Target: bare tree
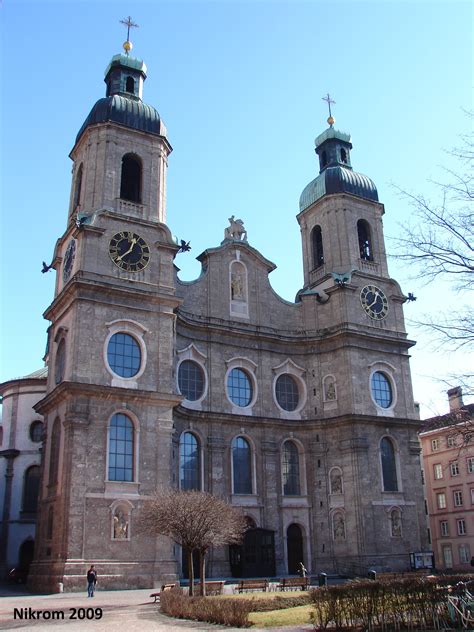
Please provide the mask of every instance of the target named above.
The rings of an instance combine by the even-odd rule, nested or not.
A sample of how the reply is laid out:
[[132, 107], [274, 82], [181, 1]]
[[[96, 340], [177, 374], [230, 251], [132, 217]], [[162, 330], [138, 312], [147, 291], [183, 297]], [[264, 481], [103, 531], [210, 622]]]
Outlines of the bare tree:
[[[474, 288], [474, 217], [472, 209], [472, 202], [474, 198], [474, 178], [472, 174], [472, 165], [474, 157], [473, 133], [462, 137], [462, 145], [449, 152], [458, 162], [460, 170], [456, 171], [446, 169], [447, 178], [446, 182], [434, 182], [440, 191], [440, 200], [435, 204], [422, 195], [410, 193], [400, 188], [396, 187], [403, 198], [409, 202], [413, 209], [412, 222], [402, 227], [402, 235], [395, 240], [400, 252], [394, 257], [413, 265], [416, 275], [430, 282], [440, 279], [451, 279], [460, 299], [467, 299]], [[438, 346], [446, 349], [468, 351], [474, 348], [474, 317], [473, 310], [467, 307], [460, 307], [451, 314], [438, 313], [415, 323], [431, 333]], [[473, 394], [473, 371], [464, 374], [448, 376], [452, 386], [454, 381], [463, 386], [465, 394]]]
[[193, 552], [198, 551], [200, 556], [201, 578], [201, 594], [205, 596], [205, 564], [206, 556], [210, 548], [240, 542], [246, 529], [246, 521], [241, 511], [233, 507], [223, 500], [205, 492], [193, 491], [184, 491], [168, 489], [156, 493], [153, 499], [145, 503], [140, 515], [139, 524], [140, 531], [156, 536], [161, 535], [170, 537], [173, 541], [183, 547], [187, 554], [189, 573], [189, 595], [194, 594], [194, 581]]

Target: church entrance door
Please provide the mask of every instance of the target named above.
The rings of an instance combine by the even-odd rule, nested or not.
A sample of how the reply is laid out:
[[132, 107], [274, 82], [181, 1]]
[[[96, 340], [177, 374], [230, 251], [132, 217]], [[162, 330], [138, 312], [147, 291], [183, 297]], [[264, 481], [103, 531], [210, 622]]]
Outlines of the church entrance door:
[[229, 548], [231, 572], [233, 577], [270, 577], [275, 576], [275, 555], [274, 532], [270, 530], [259, 528], [254, 528], [246, 531], [242, 545], [231, 545]]
[[298, 525], [293, 523], [287, 528], [287, 544], [288, 566], [288, 574], [298, 574], [299, 570], [299, 563], [304, 563], [303, 554], [303, 538], [301, 529]]

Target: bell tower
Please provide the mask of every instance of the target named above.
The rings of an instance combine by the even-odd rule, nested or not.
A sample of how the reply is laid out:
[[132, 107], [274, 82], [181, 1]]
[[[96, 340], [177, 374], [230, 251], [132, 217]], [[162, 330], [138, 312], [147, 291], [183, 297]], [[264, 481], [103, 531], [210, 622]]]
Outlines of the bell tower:
[[331, 115], [328, 119], [329, 127], [315, 138], [315, 151], [319, 160], [319, 175], [307, 185], [300, 196], [300, 212], [297, 218], [300, 225], [302, 238], [304, 275], [304, 289], [317, 289], [332, 273], [343, 274], [358, 271], [388, 277], [388, 273], [383, 233], [382, 218], [385, 207], [379, 202], [376, 184], [368, 177], [353, 170], [351, 162], [352, 143], [350, 135], [334, 128], [335, 120]]
[[68, 221], [85, 221], [95, 213], [106, 211], [129, 215], [152, 222], [166, 222], [166, 181], [167, 159], [172, 149], [168, 141], [166, 128], [156, 109], [142, 100], [144, 82], [147, 76], [147, 68], [143, 61], [128, 55], [132, 44], [128, 41], [124, 43], [125, 54], [116, 54], [105, 69], [106, 96], [97, 101], [79, 130], [70, 156], [74, 163]]
[[[159, 487], [170, 485], [173, 429], [172, 410], [183, 399], [177, 394], [173, 371], [176, 310], [181, 301], [175, 293], [173, 260], [178, 248], [166, 224], [166, 161], [171, 149], [163, 123], [156, 109], [141, 100], [147, 71], [144, 62], [129, 55], [131, 44], [127, 39], [124, 54], [114, 55], [105, 72], [106, 96], [97, 101], [81, 127], [70, 155], [74, 165], [66, 231], [57, 241], [52, 266], [56, 271], [55, 298], [43, 315], [50, 321], [47, 394], [37, 407], [45, 419], [46, 435], [38, 528], [38, 543], [30, 576], [31, 584], [44, 590], [54, 590], [60, 582], [66, 590], [78, 589], [89, 559], [101, 560], [102, 575], [108, 577], [109, 585], [151, 585], [157, 580], [175, 578], [176, 565], [170, 544], [157, 544], [136, 533], [130, 538], [144, 498]], [[93, 535], [83, 528], [92, 514], [96, 523]]]

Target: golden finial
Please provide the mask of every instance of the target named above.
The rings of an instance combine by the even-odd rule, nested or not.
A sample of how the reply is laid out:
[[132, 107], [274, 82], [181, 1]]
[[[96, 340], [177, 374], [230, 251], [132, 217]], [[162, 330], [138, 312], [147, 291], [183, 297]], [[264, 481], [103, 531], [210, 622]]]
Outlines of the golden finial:
[[133, 46], [130, 40], [129, 33], [130, 35], [130, 28], [137, 28], [140, 26], [139, 25], [133, 22], [131, 16], [128, 16], [128, 18], [123, 20], [120, 20], [120, 24], [121, 23], [128, 27], [127, 28], [127, 40], [124, 42], [123, 47], [127, 56], [132, 48], [133, 48]]
[[327, 122], [330, 126], [331, 127], [335, 124], [335, 119], [332, 115], [331, 110], [331, 104], [335, 104], [336, 102], [330, 98], [330, 96], [328, 92], [327, 96], [322, 98], [322, 100], [326, 101], [328, 103], [329, 111], [329, 116], [327, 120]]

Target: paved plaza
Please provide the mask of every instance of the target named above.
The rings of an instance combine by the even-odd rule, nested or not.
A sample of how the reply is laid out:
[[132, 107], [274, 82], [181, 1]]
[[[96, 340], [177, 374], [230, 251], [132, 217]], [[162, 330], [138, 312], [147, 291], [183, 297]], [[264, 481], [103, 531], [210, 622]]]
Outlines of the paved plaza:
[[[203, 623], [172, 619], [160, 613], [158, 607], [149, 596], [152, 590], [97, 591], [93, 599], [87, 598], [86, 591], [82, 593], [68, 593], [44, 595], [31, 595], [14, 588], [0, 589], [0, 630], [45, 630], [59, 632], [101, 632], [108, 631], [131, 632], [157, 632], [225, 630], [229, 632], [236, 632], [241, 629]], [[313, 629], [311, 625], [292, 628], [266, 628], [264, 632], [277, 632], [281, 630], [288, 632], [305, 632]], [[97, 608], [102, 609], [102, 617], [79, 620], [69, 618], [73, 615], [81, 616], [88, 611], [89, 616], [93, 616]], [[30, 613], [38, 611], [49, 612], [54, 619], [47, 620], [32, 618]], [[29, 618], [19, 619], [20, 612]], [[15, 608], [18, 614], [15, 619]]]

